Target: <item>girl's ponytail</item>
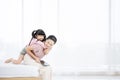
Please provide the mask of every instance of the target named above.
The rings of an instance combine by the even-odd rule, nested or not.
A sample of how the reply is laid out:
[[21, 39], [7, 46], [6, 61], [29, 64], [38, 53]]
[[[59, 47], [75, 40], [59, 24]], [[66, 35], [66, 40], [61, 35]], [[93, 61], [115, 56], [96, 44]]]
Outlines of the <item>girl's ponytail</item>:
[[32, 30], [32, 37], [28, 45], [30, 45], [31, 42], [34, 37], [35, 39], [36, 31], [35, 29], [33, 32]]
[[33, 37], [32, 37], [28, 45], [30, 45], [31, 41], [32, 41]]
[[32, 38], [35, 38], [36, 36], [37, 29], [36, 31], [35, 29], [32, 33]]

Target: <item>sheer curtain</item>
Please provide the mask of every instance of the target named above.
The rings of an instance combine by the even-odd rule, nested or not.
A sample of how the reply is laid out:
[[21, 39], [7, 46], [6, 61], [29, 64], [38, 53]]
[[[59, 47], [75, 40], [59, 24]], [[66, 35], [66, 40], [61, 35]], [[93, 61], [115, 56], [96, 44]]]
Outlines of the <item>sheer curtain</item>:
[[[120, 39], [119, 34], [120, 29], [119, 28], [119, 0], [1, 0], [0, 3], [0, 12], [1, 10], [0, 17], [0, 22], [1, 20], [0, 27], [1, 27], [0, 32], [0, 47], [1, 51], [0, 55], [0, 59], [5, 59], [9, 57], [13, 57], [17, 58], [18, 55], [22, 48], [28, 43], [31, 38], [31, 33], [33, 30], [41, 28], [46, 32], [47, 36], [51, 34], [54, 34], [58, 39], [58, 41], [48, 55], [43, 58], [46, 61], [55, 69], [52, 70], [59, 71], [79, 71], [81, 66], [86, 68], [86, 69], [92, 66], [93, 67], [101, 67], [97, 69], [102, 69], [100, 68], [107, 69], [103, 66], [105, 65], [109, 66], [119, 65], [119, 43]], [[114, 64], [112, 63], [117, 62]]]
[[58, 55], [57, 58], [60, 61], [56, 61], [57, 66], [59, 67], [62, 72], [61, 68], [65, 69], [63, 70], [76, 71], [76, 72], [78, 71], [90, 69], [97, 70], [105, 70], [109, 67], [107, 67], [108, 63], [108, 56], [107, 49], [109, 45], [109, 0], [59, 0], [58, 5], [59, 3], [58, 12], [59, 26], [60, 42], [62, 43], [59, 45], [63, 47], [60, 48], [60, 53], [55, 55]]
[[5, 59], [7, 57], [16, 57], [18, 55], [19, 49], [20, 47], [21, 49], [22, 44], [21, 46], [22, 37], [21, 32], [22, 34], [22, 2], [19, 0], [0, 0], [0, 29], [1, 27], [0, 32], [0, 53], [1, 51], [0, 55], [0, 59]]
[[111, 45], [110, 49], [111, 53], [108, 55], [110, 55], [109, 59], [110, 69], [113, 71], [119, 71], [120, 70], [119, 66], [120, 68], [120, 4], [119, 6], [120, 2], [119, 0], [110, 0], [111, 2], [111, 16], [110, 20], [111, 24], [110, 22], [111, 28]]

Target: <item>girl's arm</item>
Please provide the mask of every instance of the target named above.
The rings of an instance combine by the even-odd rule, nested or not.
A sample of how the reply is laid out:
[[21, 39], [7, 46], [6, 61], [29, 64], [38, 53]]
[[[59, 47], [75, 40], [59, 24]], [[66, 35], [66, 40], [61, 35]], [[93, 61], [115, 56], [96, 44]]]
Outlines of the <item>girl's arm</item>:
[[33, 51], [33, 48], [31, 46], [27, 46], [26, 48], [26, 52], [37, 62], [40, 63], [40, 61], [38, 57], [36, 57], [32, 51]]
[[49, 53], [52, 48], [53, 47], [51, 47], [44, 49], [44, 51], [45, 55]]

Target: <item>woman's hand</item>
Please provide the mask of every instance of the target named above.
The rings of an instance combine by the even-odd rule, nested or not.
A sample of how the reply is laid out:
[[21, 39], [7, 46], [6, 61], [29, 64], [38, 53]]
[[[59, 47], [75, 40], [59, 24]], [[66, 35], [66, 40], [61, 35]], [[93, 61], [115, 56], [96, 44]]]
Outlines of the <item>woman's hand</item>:
[[36, 56], [35, 61], [38, 63], [40, 63], [40, 59], [37, 57]]

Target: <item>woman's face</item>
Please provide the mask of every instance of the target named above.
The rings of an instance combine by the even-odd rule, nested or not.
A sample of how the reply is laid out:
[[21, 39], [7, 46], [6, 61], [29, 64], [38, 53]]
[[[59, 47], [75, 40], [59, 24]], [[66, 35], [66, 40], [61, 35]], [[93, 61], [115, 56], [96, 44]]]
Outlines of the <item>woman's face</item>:
[[42, 35], [38, 35], [37, 34], [36, 39], [42, 41], [44, 38], [44, 36]]
[[48, 47], [52, 47], [54, 45], [54, 41], [50, 39], [47, 39], [45, 42], [45, 46]]

